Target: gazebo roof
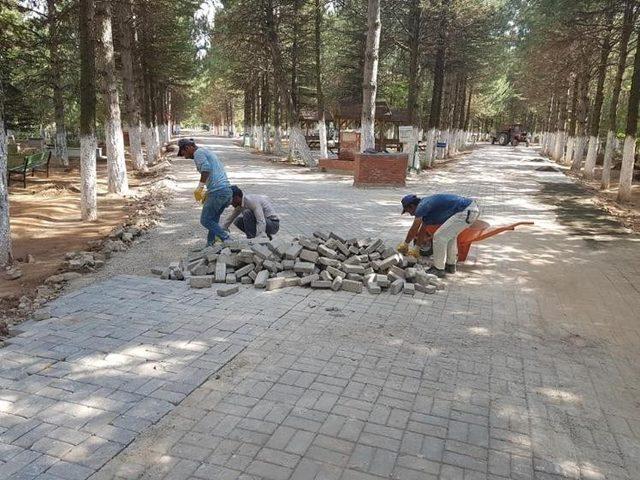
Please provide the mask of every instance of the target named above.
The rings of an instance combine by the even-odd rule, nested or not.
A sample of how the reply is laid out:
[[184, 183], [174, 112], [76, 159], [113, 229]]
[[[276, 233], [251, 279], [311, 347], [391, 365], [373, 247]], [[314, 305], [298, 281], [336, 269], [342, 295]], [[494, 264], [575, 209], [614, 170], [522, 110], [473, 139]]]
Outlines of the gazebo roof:
[[[395, 123], [402, 124], [409, 121], [409, 117], [406, 110], [396, 109], [391, 108], [385, 100], [376, 101], [375, 119], [387, 123]], [[339, 121], [360, 121], [362, 114], [362, 104], [351, 103], [339, 105], [334, 111], [334, 117]]]
[[[301, 122], [318, 122], [319, 118], [318, 117], [318, 110], [314, 107], [302, 107], [299, 114], [299, 118]], [[326, 121], [333, 121], [333, 117], [329, 111], [325, 110], [325, 117]]]

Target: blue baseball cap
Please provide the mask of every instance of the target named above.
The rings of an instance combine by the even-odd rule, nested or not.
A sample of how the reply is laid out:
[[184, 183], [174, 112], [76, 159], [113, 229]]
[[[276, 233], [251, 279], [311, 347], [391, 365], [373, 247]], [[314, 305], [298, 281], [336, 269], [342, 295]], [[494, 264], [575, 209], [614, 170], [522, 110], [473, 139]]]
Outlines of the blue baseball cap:
[[420, 201], [419, 197], [417, 195], [413, 194], [408, 194], [403, 197], [401, 201], [403, 207], [402, 214], [406, 213], [407, 212], [407, 208], [412, 205], [417, 205]]

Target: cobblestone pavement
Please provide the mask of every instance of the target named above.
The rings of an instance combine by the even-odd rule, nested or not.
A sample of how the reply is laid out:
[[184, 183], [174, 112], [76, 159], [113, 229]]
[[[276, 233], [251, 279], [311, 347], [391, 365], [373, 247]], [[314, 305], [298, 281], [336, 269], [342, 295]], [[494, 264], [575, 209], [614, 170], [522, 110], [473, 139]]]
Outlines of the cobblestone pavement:
[[[640, 409], [638, 405], [640, 278], [638, 240], [590, 204], [584, 192], [559, 173], [535, 171], [541, 165], [532, 149], [486, 146], [446, 168], [411, 180], [409, 190], [420, 192], [451, 191], [475, 196], [482, 203], [484, 216], [491, 224], [533, 219], [537, 226], [502, 235], [482, 244], [443, 293], [415, 297], [324, 292], [295, 288], [269, 292], [248, 288], [227, 299], [215, 296], [215, 291], [191, 291], [185, 284], [122, 274], [84, 287], [56, 301], [53, 320], [23, 324], [23, 332], [0, 351], [0, 478], [92, 479], [383, 479], [640, 479]], [[274, 199], [282, 218], [283, 237], [328, 228], [355, 235], [379, 235], [397, 242], [410, 220], [398, 216], [399, 189], [355, 190], [346, 178], [262, 163], [218, 139], [232, 179], [251, 191], [264, 191]], [[185, 199], [195, 176], [180, 162]], [[191, 231], [198, 221], [185, 213], [181, 228]]]

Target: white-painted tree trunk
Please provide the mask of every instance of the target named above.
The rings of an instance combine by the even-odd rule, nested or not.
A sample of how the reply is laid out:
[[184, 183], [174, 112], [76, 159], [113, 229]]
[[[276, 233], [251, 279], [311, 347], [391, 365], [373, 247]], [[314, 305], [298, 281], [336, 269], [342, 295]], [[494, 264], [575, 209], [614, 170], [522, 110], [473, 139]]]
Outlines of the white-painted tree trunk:
[[81, 196], [80, 203], [82, 220], [87, 221], [94, 221], [98, 219], [97, 200], [97, 185], [96, 158], [97, 142], [95, 136], [89, 135], [83, 135], [80, 139], [80, 163], [81, 185]]
[[572, 162], [573, 158], [573, 154], [575, 142], [575, 137], [571, 136], [567, 140], [565, 155], [564, 154], [563, 163], [569, 166]]
[[2, 86], [0, 84], [0, 266], [5, 266], [13, 262], [12, 251], [12, 244], [11, 240], [8, 190], [7, 181], [7, 141], [4, 122], [2, 90]]
[[329, 157], [328, 156], [327, 134], [326, 123], [323, 121], [319, 121], [317, 124], [318, 133], [319, 137], [320, 157], [324, 159]]
[[601, 179], [601, 189], [604, 190], [610, 188], [611, 170], [613, 158], [615, 151], [617, 142], [616, 135], [614, 131], [609, 131], [607, 135], [602, 174]]
[[275, 154], [280, 156], [285, 154], [285, 152], [282, 145], [282, 128], [279, 124], [275, 129], [274, 140], [274, 154]]
[[121, 121], [121, 116], [117, 84], [112, 29], [111, 3], [105, 0], [96, 1], [96, 11], [95, 20], [97, 35], [97, 69], [103, 77], [103, 94], [105, 105], [105, 132], [108, 172], [108, 192], [122, 195], [128, 193], [128, 181], [126, 171], [124, 143]]
[[296, 159], [300, 159], [309, 167], [314, 167], [317, 165], [317, 161], [313, 157], [311, 152], [308, 146], [303, 132], [300, 127], [292, 126], [290, 130], [289, 141], [290, 150], [289, 152], [290, 158]]
[[155, 164], [159, 157], [159, 148], [154, 133], [155, 128], [151, 127], [145, 127], [145, 142], [147, 150], [147, 156], [149, 164]]
[[564, 153], [565, 131], [558, 131], [556, 135], [554, 149], [553, 158], [556, 162], [560, 162], [562, 159]]
[[582, 167], [582, 163], [584, 158], [584, 150], [586, 142], [586, 137], [582, 136], [577, 136], [574, 141], [573, 155], [571, 167], [571, 170], [575, 172], [580, 172]]
[[594, 176], [595, 168], [597, 160], [598, 146], [599, 146], [598, 137], [590, 136], [588, 140], [588, 149], [585, 163], [584, 174], [584, 178], [588, 179], [592, 179]]
[[423, 168], [429, 168], [433, 165], [436, 132], [435, 128], [428, 130], [426, 137], [425, 157]]
[[367, 19], [367, 31], [363, 77], [363, 96], [361, 120], [361, 151], [375, 149], [375, 118], [377, 87], [379, 52], [381, 27], [380, 12], [380, 0], [368, 0]]
[[631, 200], [633, 178], [636, 147], [636, 137], [631, 135], [627, 135], [624, 144], [622, 162], [620, 173], [619, 187], [617, 199], [622, 202], [627, 202]]
[[416, 147], [418, 143], [419, 135], [419, 129], [414, 126], [412, 132], [410, 140], [405, 145], [404, 143], [403, 151], [408, 154], [408, 166], [419, 171], [421, 167], [419, 157], [416, 153], [417, 149]]
[[140, 124], [135, 125], [127, 125], [129, 137], [130, 152], [135, 170], [142, 171], [147, 171], [147, 168], [142, 150], [142, 140]]
[[263, 134], [263, 126], [260, 126], [256, 128], [256, 146], [255, 148], [259, 151], [264, 151], [264, 146], [263, 139], [264, 141]]

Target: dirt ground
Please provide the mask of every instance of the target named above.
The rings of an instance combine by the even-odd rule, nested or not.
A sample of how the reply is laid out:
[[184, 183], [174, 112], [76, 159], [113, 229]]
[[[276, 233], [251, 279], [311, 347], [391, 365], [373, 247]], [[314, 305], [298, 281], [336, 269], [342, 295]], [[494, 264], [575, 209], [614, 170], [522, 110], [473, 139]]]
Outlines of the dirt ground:
[[[60, 271], [67, 251], [88, 250], [90, 241], [104, 238], [113, 230], [124, 223], [136, 210], [141, 187], [148, 183], [146, 177], [141, 178], [132, 172], [132, 166], [127, 164], [131, 194], [125, 198], [107, 193], [107, 170], [106, 161], [98, 161], [98, 203], [99, 221], [88, 223], [80, 220], [80, 177], [78, 160], [72, 160], [68, 171], [61, 167], [52, 167], [49, 178], [42, 172], [36, 172], [35, 177], [28, 177], [26, 189], [17, 177], [12, 181], [9, 197], [14, 263], [22, 272], [22, 277], [11, 281], [4, 277], [0, 278], [0, 307], [12, 306], [23, 294], [28, 296], [48, 277]], [[35, 259], [32, 264], [23, 262], [29, 254]]]
[[618, 190], [619, 170], [612, 170], [611, 175], [611, 187], [604, 191], [600, 190], [601, 175], [602, 167], [598, 165], [595, 171], [595, 176], [593, 180], [586, 180], [582, 178], [582, 174], [578, 175], [567, 169], [565, 173], [575, 179], [593, 194], [593, 200], [596, 205], [600, 206], [616, 217], [623, 224], [636, 232], [640, 232], [640, 186], [634, 178], [634, 184], [632, 188], [632, 198], [629, 203], [621, 204], [616, 201]]

